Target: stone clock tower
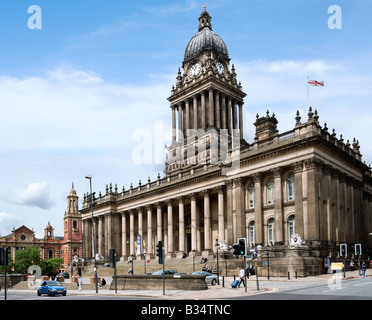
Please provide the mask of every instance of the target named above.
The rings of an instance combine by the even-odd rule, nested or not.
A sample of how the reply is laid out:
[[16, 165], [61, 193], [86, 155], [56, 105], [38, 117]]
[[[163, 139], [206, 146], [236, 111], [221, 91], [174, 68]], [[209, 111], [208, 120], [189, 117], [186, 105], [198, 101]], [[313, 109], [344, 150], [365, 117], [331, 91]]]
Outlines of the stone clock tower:
[[178, 70], [176, 86], [173, 86], [169, 100], [171, 104], [172, 114], [172, 141], [167, 158], [165, 171], [166, 175], [179, 174], [180, 170], [199, 165], [219, 165], [231, 156], [232, 149], [239, 149], [248, 147], [243, 135], [243, 100], [246, 95], [242, 90], [241, 84], [237, 80], [234, 64], [230, 68], [230, 61], [227, 46], [220, 36], [213, 31], [211, 21], [212, 19], [204, 4], [204, 9], [199, 18], [198, 32], [189, 42], [186, 48], [182, 64], [183, 74]]

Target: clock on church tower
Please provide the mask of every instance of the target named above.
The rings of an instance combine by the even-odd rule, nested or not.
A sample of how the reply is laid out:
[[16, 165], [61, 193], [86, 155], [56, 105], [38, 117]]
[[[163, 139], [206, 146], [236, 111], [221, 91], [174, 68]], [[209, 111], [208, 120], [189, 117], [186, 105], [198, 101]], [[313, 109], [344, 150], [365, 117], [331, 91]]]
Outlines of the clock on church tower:
[[[168, 99], [171, 105], [172, 113], [172, 144], [168, 153], [167, 166], [166, 173], [191, 164], [195, 165], [200, 154], [196, 157], [187, 153], [185, 150], [193, 150], [197, 153], [200, 149], [200, 143], [209, 144], [211, 138], [207, 133], [214, 129], [219, 136], [223, 132], [229, 139], [230, 145], [232, 137], [239, 139], [239, 143], [246, 147], [243, 132], [243, 107], [245, 94], [240, 83], [238, 83], [234, 65], [230, 66], [230, 60], [227, 46], [221, 37], [213, 31], [211, 22], [212, 18], [204, 5], [204, 9], [199, 18], [198, 31], [190, 40], [186, 48], [182, 64], [183, 74], [179, 68], [176, 85], [172, 89], [171, 95]], [[211, 160], [211, 152], [205, 151], [202, 159]], [[195, 145], [195, 137], [199, 146]]]

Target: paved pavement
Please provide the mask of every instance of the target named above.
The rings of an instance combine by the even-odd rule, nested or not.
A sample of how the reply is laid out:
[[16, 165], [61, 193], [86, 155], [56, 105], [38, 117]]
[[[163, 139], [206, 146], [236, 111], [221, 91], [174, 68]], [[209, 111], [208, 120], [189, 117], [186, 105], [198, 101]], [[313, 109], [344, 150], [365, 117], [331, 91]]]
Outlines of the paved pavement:
[[[260, 277], [258, 282], [259, 286], [257, 289], [257, 281], [255, 276], [251, 277], [247, 282], [247, 292], [242, 284], [240, 288], [232, 288], [233, 277], [224, 278], [224, 287], [221, 280], [219, 285], [212, 286], [208, 284], [208, 290], [194, 291], [170, 290], [165, 290], [165, 296], [162, 290], [119, 290], [115, 294], [115, 290], [111, 290], [109, 285], [113, 278], [105, 277], [107, 284], [105, 288], [98, 288], [98, 294], [93, 286], [89, 284], [89, 288], [84, 288], [84, 283], [89, 283], [89, 278], [83, 278], [83, 284], [81, 292], [77, 288], [74, 290], [68, 290], [68, 295], [96, 295], [105, 296], [116, 295], [132, 297], [138, 297], [154, 299], [170, 299], [179, 300], [183, 299], [192, 300], [211, 300], [231, 298], [250, 295], [256, 295], [271, 292], [302, 288], [309, 286], [327, 284], [329, 279], [332, 275], [329, 274], [295, 279], [280, 278], [272, 277], [268, 281], [267, 277]], [[358, 278], [358, 271], [346, 272], [346, 279]], [[27, 292], [31, 294], [35, 294], [35, 290], [14, 288], [10, 291]], [[372, 276], [367, 274], [367, 278]], [[66, 279], [66, 282], [71, 281]]]

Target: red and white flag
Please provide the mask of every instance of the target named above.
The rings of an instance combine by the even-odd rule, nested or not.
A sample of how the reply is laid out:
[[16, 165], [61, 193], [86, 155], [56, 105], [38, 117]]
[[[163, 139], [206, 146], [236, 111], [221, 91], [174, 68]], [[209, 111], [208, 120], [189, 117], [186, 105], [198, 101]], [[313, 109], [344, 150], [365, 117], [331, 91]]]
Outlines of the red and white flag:
[[324, 86], [324, 82], [322, 81], [312, 80], [308, 80], [308, 85], [315, 86]]

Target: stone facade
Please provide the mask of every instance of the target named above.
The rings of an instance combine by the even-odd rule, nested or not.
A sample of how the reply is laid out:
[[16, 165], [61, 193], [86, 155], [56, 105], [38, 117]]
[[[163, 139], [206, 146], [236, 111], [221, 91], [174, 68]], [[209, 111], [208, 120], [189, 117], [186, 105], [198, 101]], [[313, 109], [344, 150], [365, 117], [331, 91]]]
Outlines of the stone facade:
[[[249, 143], [244, 140], [243, 110], [245, 94], [237, 78], [234, 65], [230, 68], [230, 60], [224, 42], [212, 31], [211, 18], [205, 8], [199, 19], [199, 31], [190, 42], [186, 50], [183, 64], [184, 74], [179, 70], [169, 101], [171, 105], [173, 135], [165, 166], [164, 177], [160, 176], [155, 180], [119, 191], [117, 186], [107, 185], [105, 194], [100, 193], [95, 205], [93, 222], [96, 233], [96, 249], [92, 248], [92, 221], [88, 194], [83, 197], [84, 258], [93, 258], [93, 251], [106, 258], [110, 248], [114, 248], [123, 261], [133, 254], [140, 260], [144, 251], [147, 257], [154, 257], [156, 241], [163, 241], [167, 258], [179, 257], [192, 252], [205, 256], [216, 253], [216, 241], [225, 251], [240, 238], [247, 238], [249, 249], [261, 244], [270, 251], [269, 255], [288, 270], [288, 264], [299, 266], [303, 275], [322, 272], [323, 257], [337, 257], [340, 243], [361, 243], [366, 253], [372, 245], [367, 233], [372, 230], [372, 169], [362, 162], [359, 143], [355, 139], [352, 144], [320, 125], [318, 112], [310, 107], [305, 121], [301, 121], [299, 111], [294, 117], [294, 128], [288, 132], [278, 133], [276, 114], [258, 115], [255, 123], [256, 133], [253, 143]], [[295, 233], [303, 240], [305, 248], [290, 248], [290, 239]], [[137, 254], [137, 235], [140, 235], [139, 249], [142, 254]], [[277, 268], [277, 274], [286, 275], [286, 271]]]

